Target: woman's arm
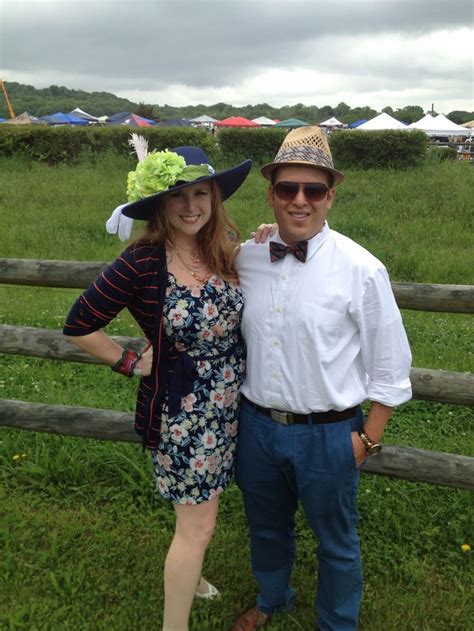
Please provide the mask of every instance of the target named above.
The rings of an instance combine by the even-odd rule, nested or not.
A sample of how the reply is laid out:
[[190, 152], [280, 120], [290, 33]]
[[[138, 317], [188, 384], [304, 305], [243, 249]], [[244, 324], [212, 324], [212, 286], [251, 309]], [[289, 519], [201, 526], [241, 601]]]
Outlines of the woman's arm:
[[104, 363], [112, 366], [117, 363], [121, 357], [123, 349], [120, 345], [113, 340], [101, 330], [97, 330], [87, 335], [79, 336], [66, 336], [69, 341], [81, 349]]
[[[124, 349], [100, 329], [94, 332], [83, 336], [66, 336], [68, 340], [82, 350], [95, 357], [102, 362], [111, 366], [115, 365], [121, 358]], [[152, 347], [149, 345], [143, 353], [135, 369], [137, 375], [148, 376], [151, 374], [152, 360]]]

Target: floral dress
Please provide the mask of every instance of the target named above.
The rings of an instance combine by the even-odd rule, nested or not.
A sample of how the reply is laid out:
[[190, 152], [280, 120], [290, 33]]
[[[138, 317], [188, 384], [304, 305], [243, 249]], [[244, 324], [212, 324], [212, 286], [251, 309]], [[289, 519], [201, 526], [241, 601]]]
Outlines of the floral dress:
[[232, 477], [237, 438], [239, 391], [245, 372], [245, 351], [240, 332], [240, 323], [243, 304], [242, 296], [237, 284], [227, 282], [214, 275], [201, 287], [189, 287], [179, 284], [172, 274], [168, 274], [169, 279], [163, 311], [165, 333], [179, 351], [185, 351], [193, 359], [198, 376], [194, 382], [194, 391], [181, 399], [181, 407], [178, 415], [170, 417], [168, 411], [168, 394], [164, 400], [161, 419], [161, 439], [157, 449], [151, 450], [158, 491], [165, 498], [178, 504], [195, 504], [209, 500], [221, 493], [229, 484]]

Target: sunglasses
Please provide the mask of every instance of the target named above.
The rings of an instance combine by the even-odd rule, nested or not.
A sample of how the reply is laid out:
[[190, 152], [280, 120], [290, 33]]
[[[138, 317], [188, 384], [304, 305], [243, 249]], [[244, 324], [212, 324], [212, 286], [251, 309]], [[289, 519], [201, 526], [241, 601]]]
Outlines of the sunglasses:
[[280, 181], [274, 185], [274, 190], [277, 196], [282, 200], [288, 202], [292, 201], [300, 191], [302, 189], [308, 202], [317, 202], [323, 200], [327, 195], [329, 191], [329, 187], [325, 184], [316, 182], [310, 183], [301, 183], [289, 181]]

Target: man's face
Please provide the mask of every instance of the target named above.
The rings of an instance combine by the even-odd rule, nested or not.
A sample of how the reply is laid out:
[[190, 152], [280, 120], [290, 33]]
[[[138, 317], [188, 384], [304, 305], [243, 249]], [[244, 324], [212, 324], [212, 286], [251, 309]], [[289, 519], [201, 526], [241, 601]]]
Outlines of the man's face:
[[[322, 229], [329, 210], [332, 206], [335, 195], [335, 189], [329, 188], [330, 177], [328, 173], [321, 169], [315, 167], [300, 165], [284, 166], [278, 168], [274, 184], [270, 185], [268, 192], [269, 205], [273, 208], [276, 221], [278, 225], [280, 236], [284, 242], [290, 245], [300, 241], [312, 238]], [[314, 184], [317, 192], [319, 185], [328, 185], [328, 190], [321, 200], [313, 201], [305, 196], [303, 184]], [[289, 200], [278, 196], [278, 183], [295, 183], [299, 185], [296, 194]], [[292, 189], [290, 184], [286, 189]], [[308, 197], [312, 196], [308, 192]]]

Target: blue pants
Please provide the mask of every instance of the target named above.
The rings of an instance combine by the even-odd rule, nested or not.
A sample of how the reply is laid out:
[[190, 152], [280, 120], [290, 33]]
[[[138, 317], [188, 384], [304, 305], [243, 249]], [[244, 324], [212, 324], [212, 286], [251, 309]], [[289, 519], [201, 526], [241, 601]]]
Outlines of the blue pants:
[[356, 630], [362, 590], [362, 580], [359, 541], [356, 530], [357, 519], [356, 504], [359, 476], [355, 463], [351, 439], [351, 431], [363, 429], [363, 414], [359, 407], [356, 416], [346, 421], [317, 425], [281, 425], [260, 412], [249, 401], [243, 400], [241, 404], [236, 476], [238, 485], [242, 491], [251, 537], [252, 566], [260, 591], [256, 602], [260, 610], [267, 613], [291, 609], [294, 605], [295, 593], [290, 584], [295, 552], [295, 513], [300, 500], [308, 521], [319, 542], [317, 550], [318, 572], [316, 603], [320, 631], [352, 631]]

